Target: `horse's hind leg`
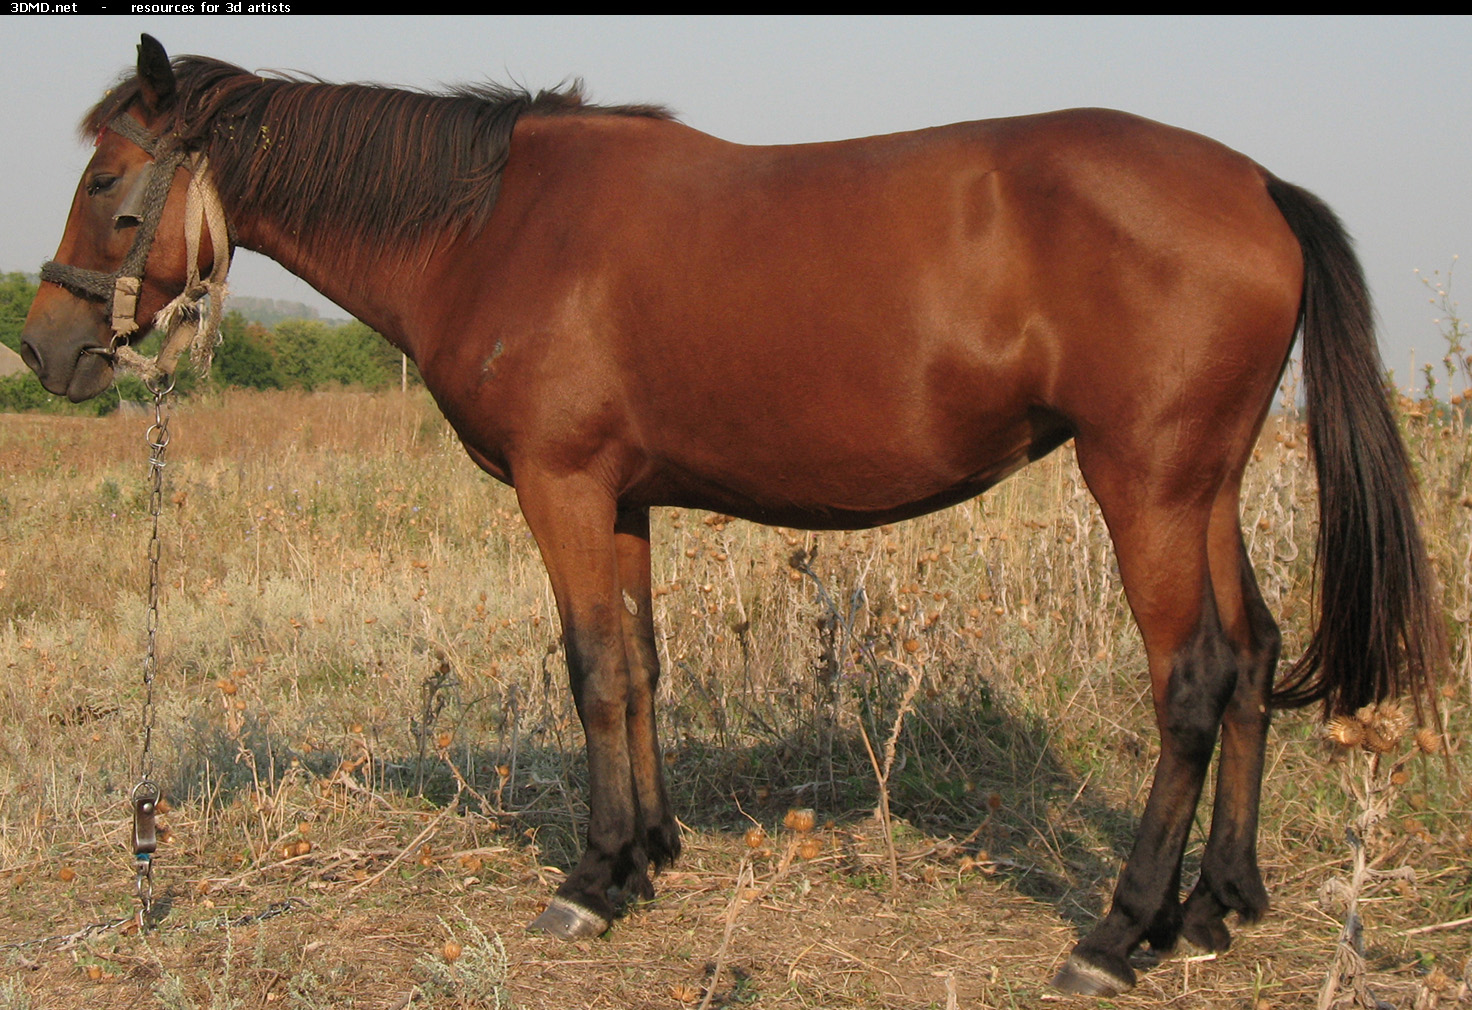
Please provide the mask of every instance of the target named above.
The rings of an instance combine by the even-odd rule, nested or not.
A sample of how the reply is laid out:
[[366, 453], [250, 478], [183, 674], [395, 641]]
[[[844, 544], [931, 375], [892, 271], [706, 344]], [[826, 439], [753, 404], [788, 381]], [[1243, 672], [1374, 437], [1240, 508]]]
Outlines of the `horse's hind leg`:
[[[644, 830], [643, 841], [648, 861], [658, 868], [671, 864], [680, 852], [680, 835], [665, 792], [662, 754], [658, 743], [654, 699], [660, 674], [653, 619], [648, 509], [621, 511], [618, 516], [615, 539], [620, 584], [624, 598], [623, 635], [630, 680], [627, 716], [627, 730], [633, 784]], [[640, 890], [639, 897], [653, 897], [653, 890], [646, 877], [626, 883], [631, 890]]]
[[1183, 924], [1179, 896], [1182, 854], [1215, 744], [1222, 715], [1237, 685], [1237, 661], [1220, 622], [1208, 561], [1208, 528], [1224, 470], [1200, 459], [1162, 460], [1098, 448], [1081, 433], [1078, 442], [1079, 463], [1110, 528], [1126, 593], [1147, 650], [1161, 750], [1150, 794], [1129, 859], [1121, 873], [1108, 915], [1075, 949], [1053, 984], [1075, 994], [1109, 995], [1130, 989], [1135, 981], [1127, 956], [1144, 939], [1163, 949], [1173, 945]]
[[1218, 779], [1211, 829], [1203, 857], [1200, 877], [1185, 905], [1183, 933], [1191, 942], [1205, 949], [1224, 950], [1230, 945], [1230, 935], [1223, 920], [1228, 911], [1236, 911], [1244, 921], [1254, 921], [1266, 911], [1268, 900], [1258, 865], [1256, 847], [1260, 793], [1267, 730], [1270, 719], [1270, 694], [1280, 648], [1279, 629], [1261, 596], [1238, 526], [1237, 496], [1235, 486], [1219, 500], [1212, 528], [1213, 572], [1230, 570], [1235, 555], [1236, 587], [1225, 586], [1226, 576], [1218, 580], [1218, 606], [1237, 657], [1237, 685], [1224, 713]]

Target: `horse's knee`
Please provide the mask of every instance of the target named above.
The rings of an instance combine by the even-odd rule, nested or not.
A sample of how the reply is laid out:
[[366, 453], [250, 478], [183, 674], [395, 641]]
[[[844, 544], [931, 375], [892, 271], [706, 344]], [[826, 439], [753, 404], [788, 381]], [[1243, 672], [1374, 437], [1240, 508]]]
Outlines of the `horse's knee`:
[[600, 737], [605, 734], [617, 733], [622, 734], [625, 727], [626, 703], [620, 698], [610, 698], [605, 695], [589, 692], [584, 694], [578, 707], [585, 731], [591, 737]]

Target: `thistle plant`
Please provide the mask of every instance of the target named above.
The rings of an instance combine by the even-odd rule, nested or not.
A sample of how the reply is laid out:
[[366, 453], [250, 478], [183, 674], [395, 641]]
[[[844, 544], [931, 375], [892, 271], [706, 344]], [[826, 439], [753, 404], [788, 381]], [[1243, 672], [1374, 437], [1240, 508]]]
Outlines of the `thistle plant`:
[[1338, 716], [1325, 727], [1328, 739], [1351, 752], [1344, 772], [1345, 788], [1357, 801], [1358, 813], [1345, 832], [1352, 854], [1352, 868], [1349, 878], [1333, 876], [1320, 888], [1320, 904], [1327, 909], [1343, 907], [1344, 917], [1331, 964], [1319, 993], [1317, 1010], [1345, 1007], [1379, 1010], [1385, 1004], [1369, 990], [1360, 902], [1380, 883], [1390, 880], [1414, 883], [1416, 873], [1410, 865], [1379, 870], [1373, 851], [1385, 843], [1388, 832], [1381, 827], [1401, 786], [1409, 780], [1408, 763], [1418, 755], [1440, 752], [1443, 738], [1433, 729], [1421, 728], [1412, 736], [1413, 746], [1404, 747], [1412, 721], [1398, 705], [1386, 703], [1362, 708], [1352, 716]]

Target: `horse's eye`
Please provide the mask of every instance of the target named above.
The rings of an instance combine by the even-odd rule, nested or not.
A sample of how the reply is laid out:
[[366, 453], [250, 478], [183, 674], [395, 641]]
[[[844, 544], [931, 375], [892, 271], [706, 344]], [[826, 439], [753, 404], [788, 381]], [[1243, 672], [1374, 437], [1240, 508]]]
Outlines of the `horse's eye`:
[[119, 177], [111, 174], [98, 174], [87, 183], [86, 190], [87, 196], [95, 196], [112, 188], [118, 181]]

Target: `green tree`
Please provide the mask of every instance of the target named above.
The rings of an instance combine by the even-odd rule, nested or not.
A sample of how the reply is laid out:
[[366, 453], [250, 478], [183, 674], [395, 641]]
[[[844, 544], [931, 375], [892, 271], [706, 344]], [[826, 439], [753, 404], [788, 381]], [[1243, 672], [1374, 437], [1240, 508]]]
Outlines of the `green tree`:
[[386, 388], [397, 378], [398, 354], [375, 332], [359, 321], [354, 320], [332, 329], [324, 344], [324, 376], [326, 381], [365, 387], [374, 390]]
[[73, 404], [64, 397], [52, 395], [43, 388], [35, 376], [28, 371], [0, 378], [0, 412], [18, 412], [33, 411], [45, 413], [81, 416], [103, 416], [118, 408], [119, 398], [117, 387], [110, 388], [92, 399], [80, 404]]
[[248, 324], [240, 312], [229, 312], [221, 324], [222, 343], [216, 350], [213, 367], [213, 374], [217, 382], [227, 385], [258, 389], [281, 388], [283, 384], [277, 368], [276, 360], [270, 348], [268, 331], [255, 324]]
[[[262, 337], [262, 344], [274, 360], [275, 376], [280, 386], [312, 390], [327, 385], [355, 386], [376, 390], [385, 388], [397, 382], [401, 365], [399, 353], [370, 328], [356, 320], [338, 324], [314, 320], [295, 319], [283, 321]], [[226, 334], [227, 346], [232, 338]]]
[[27, 371], [0, 378], [0, 412], [16, 412], [36, 410], [57, 410], [62, 401], [48, 393], [40, 384], [36, 377]]
[[38, 285], [29, 281], [23, 273], [14, 272], [0, 275], [0, 341], [13, 350], [19, 351], [21, 333], [26, 315], [38, 289]]
[[320, 321], [296, 319], [283, 321], [270, 331], [269, 346], [276, 363], [276, 370], [283, 386], [311, 390], [326, 382], [321, 348], [331, 329]]

